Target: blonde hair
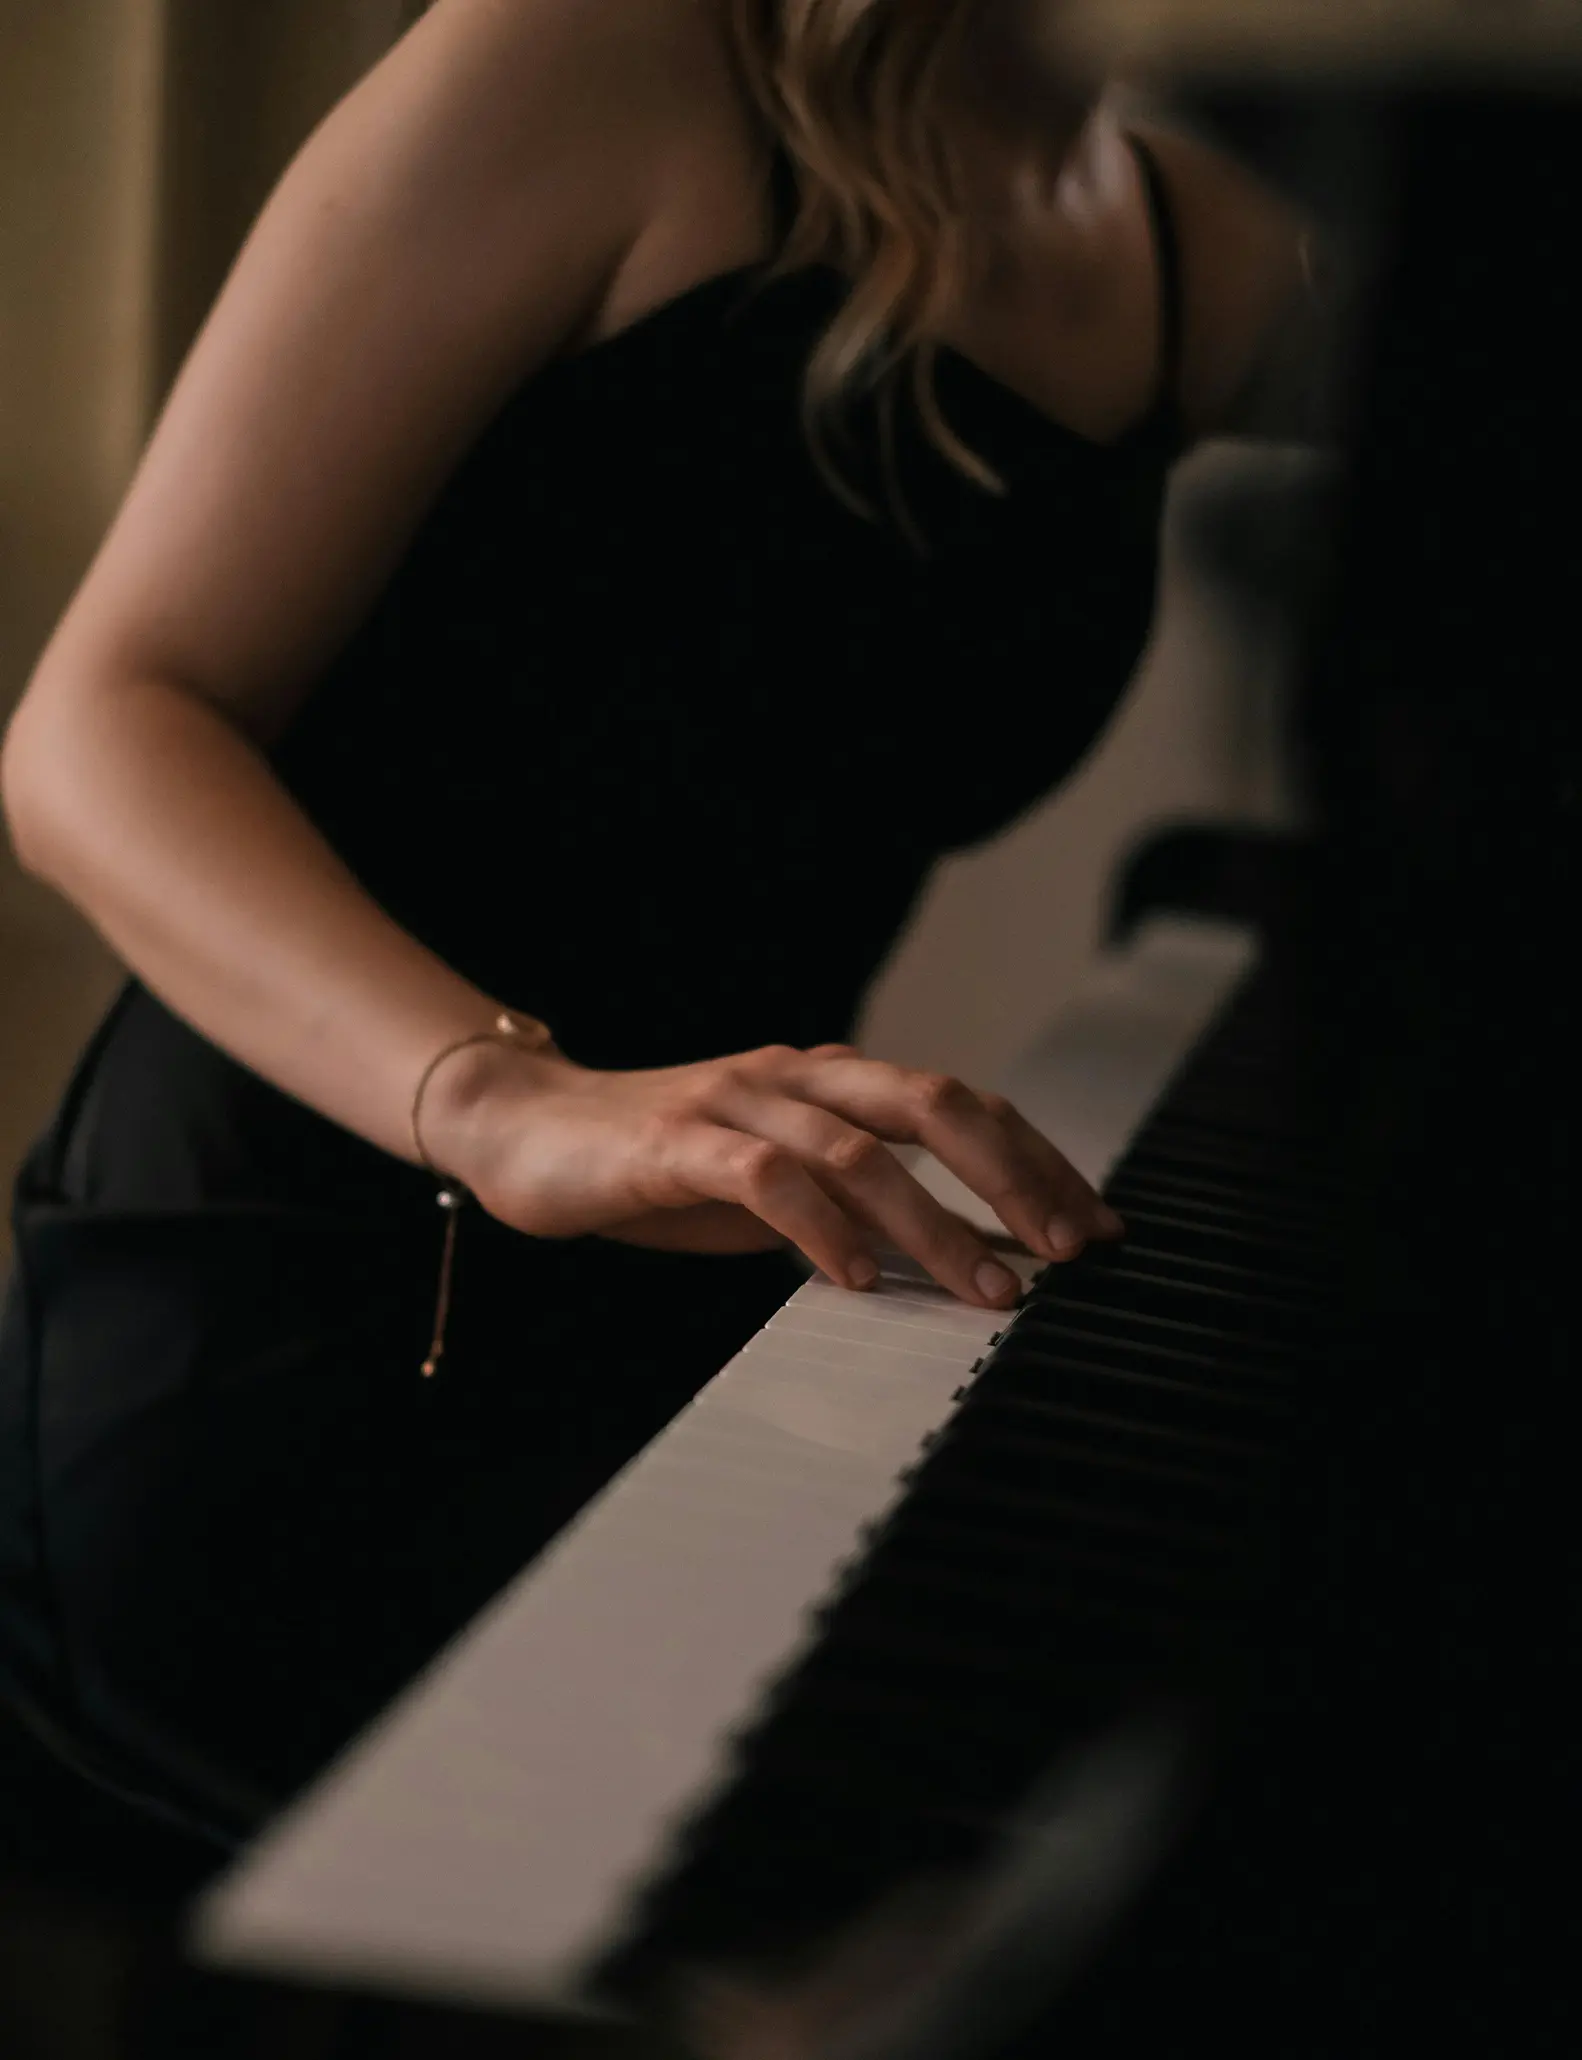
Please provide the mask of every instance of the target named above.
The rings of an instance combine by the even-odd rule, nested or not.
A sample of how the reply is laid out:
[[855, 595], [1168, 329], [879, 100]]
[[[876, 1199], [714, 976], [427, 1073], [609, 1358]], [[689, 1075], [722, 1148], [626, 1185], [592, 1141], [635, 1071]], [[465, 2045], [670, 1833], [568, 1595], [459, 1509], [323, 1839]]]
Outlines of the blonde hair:
[[1004, 492], [1002, 479], [959, 439], [943, 416], [935, 388], [936, 334], [963, 291], [965, 258], [957, 167], [937, 114], [942, 76], [983, 0], [726, 0], [733, 51], [751, 98], [798, 171], [799, 207], [787, 243], [770, 270], [771, 278], [817, 261], [833, 262], [851, 281], [850, 291], [811, 356], [804, 379], [804, 418], [816, 463], [843, 502], [872, 519], [872, 506], [843, 478], [831, 456], [831, 440], [845, 433], [845, 408], [856, 393], [869, 390], [879, 398], [884, 462], [903, 527], [910, 527], [893, 478], [894, 409], [898, 388], [908, 388], [930, 442], [958, 470], [990, 492]]

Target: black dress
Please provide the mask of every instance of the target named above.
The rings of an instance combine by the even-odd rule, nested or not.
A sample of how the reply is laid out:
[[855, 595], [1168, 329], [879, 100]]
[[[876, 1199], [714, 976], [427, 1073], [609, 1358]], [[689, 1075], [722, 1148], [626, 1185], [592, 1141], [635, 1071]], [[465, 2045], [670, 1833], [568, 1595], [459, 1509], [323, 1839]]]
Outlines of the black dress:
[[[767, 1044], [843, 1040], [936, 859], [996, 833], [1059, 783], [1100, 735], [1138, 661], [1154, 617], [1163, 492], [1181, 441], [1175, 399], [1181, 309], [1175, 239], [1158, 169], [1142, 150], [1158, 229], [1164, 345], [1158, 404], [1130, 433], [1103, 445], [1058, 425], [960, 355], [942, 353], [938, 394], [949, 422], [1008, 482], [999, 499], [952, 471], [903, 417], [896, 477], [927, 551], [845, 509], [814, 469], [799, 422], [800, 373], [843, 288], [822, 266], [765, 285], [754, 267], [707, 280], [600, 346], [534, 374], [502, 407], [438, 496], [398, 569], [273, 754], [277, 774], [385, 909], [479, 987], [546, 1018], [575, 1059], [605, 1069], [671, 1065]], [[15, 1265], [0, 1329], [0, 1686], [105, 1776], [240, 1837], [314, 1772], [763, 1324], [800, 1277], [784, 1256], [694, 1257], [521, 1237], [474, 1209], [461, 1226], [449, 1347], [438, 1379], [421, 1379], [442, 1230], [433, 1181], [278, 1092], [128, 981], [99, 1027], [14, 1188]], [[850, 468], [878, 494], [871, 424], [859, 414]]]

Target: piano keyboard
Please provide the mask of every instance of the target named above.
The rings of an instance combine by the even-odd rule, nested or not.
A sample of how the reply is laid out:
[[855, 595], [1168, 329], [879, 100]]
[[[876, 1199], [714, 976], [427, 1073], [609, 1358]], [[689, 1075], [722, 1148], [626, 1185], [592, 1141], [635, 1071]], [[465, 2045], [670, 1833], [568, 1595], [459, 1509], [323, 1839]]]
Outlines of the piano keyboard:
[[[1236, 1617], [1300, 1356], [1314, 1334], [1317, 1201], [1302, 1185], [1301, 1140], [1279, 1131], [1249, 937], [1227, 927], [1173, 919], [1149, 924], [1003, 1086], [1104, 1188], [1129, 1223], [1129, 1240], [1057, 1269], [1020, 1261], [1029, 1290], [1013, 1319], [960, 1305], [899, 1258], [868, 1297], [812, 1280], [201, 1901], [190, 1939], [200, 1962], [396, 1993], [594, 2015], [619, 2011], [670, 1963], [759, 1951], [836, 1925], [915, 1871], [972, 1859], [1057, 1751], [1155, 1681], [1180, 1686]], [[982, 1213], [934, 1168], [936, 1192]]]

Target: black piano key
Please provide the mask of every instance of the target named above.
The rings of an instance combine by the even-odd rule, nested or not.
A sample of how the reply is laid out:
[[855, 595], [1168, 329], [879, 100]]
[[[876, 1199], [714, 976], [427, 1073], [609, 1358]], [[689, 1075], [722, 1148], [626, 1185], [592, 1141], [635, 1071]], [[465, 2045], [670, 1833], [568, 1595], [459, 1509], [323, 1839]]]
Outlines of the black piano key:
[[947, 1641], [964, 1678], [995, 1677], [1026, 1690], [1041, 1684], [1058, 1691], [1087, 1660], [1111, 1661], [1123, 1650], [1129, 1666], [1145, 1651], [1159, 1653], [1200, 1641], [1234, 1590], [1199, 1587], [1185, 1607], [1180, 1594], [1149, 1596], [1136, 1582], [1121, 1576], [1099, 1578], [1091, 1562], [1070, 1565], [1037, 1581], [1009, 1576], [990, 1581], [957, 1571], [944, 1572], [903, 1546], [893, 1549], [888, 1541], [829, 1617], [835, 1650], [851, 1644], [882, 1653], [903, 1640]]
[[897, 1721], [941, 1726], [944, 1730], [991, 1738], [1008, 1751], [1047, 1746], [1060, 1724], [1097, 1727], [1114, 1713], [1116, 1684], [1089, 1669], [1024, 1683], [1018, 1695], [1007, 1695], [1003, 1678], [964, 1671], [891, 1649], [883, 1652], [838, 1635], [819, 1639], [788, 1676], [766, 1696], [753, 1730], [744, 1736], [741, 1752], [748, 1762], [757, 1740], [774, 1723], [797, 1723], [805, 1710], [827, 1706], [854, 1711], [854, 1728], [861, 1728], [876, 1703], [896, 1712]]
[[1290, 1368], [1291, 1347], [1262, 1337], [1250, 1338], [1222, 1325], [1120, 1306], [1086, 1291], [1064, 1294], [1057, 1305], [1047, 1310], [1034, 1305], [1023, 1312], [1018, 1324], [1034, 1336], [1074, 1328], [1144, 1347], [1153, 1344], [1268, 1378], [1278, 1378]]
[[1113, 1538], [1078, 1533], [1068, 1527], [1055, 1536], [1047, 1527], [1033, 1534], [998, 1529], [992, 1512], [976, 1523], [956, 1512], [926, 1507], [911, 1499], [886, 1524], [871, 1562], [937, 1572], [983, 1583], [1029, 1581], [1059, 1585], [1080, 1582], [1097, 1593], [1124, 1594], [1172, 1610], [1190, 1605], [1190, 1598], [1208, 1590], [1205, 1562], [1166, 1554], [1150, 1555], [1127, 1549]]
[[1068, 1505], [1092, 1498], [1113, 1506], [1142, 1505], [1162, 1515], [1212, 1522], [1226, 1496], [1236, 1491], [1222, 1461], [1210, 1461], [1206, 1455], [1149, 1451], [1140, 1441], [1092, 1438], [1081, 1440], [1062, 1435], [1032, 1414], [987, 1410], [962, 1410], [930, 1454], [928, 1477], [914, 1483], [920, 1501], [935, 1496], [997, 1495], [1008, 1490], [1036, 1498], [1046, 1494]]
[[[1286, 1345], [1304, 1339], [1312, 1319], [1308, 1311], [1276, 1296], [1238, 1290], [1237, 1285], [1205, 1275], [1195, 1277], [1179, 1269], [1153, 1270], [1135, 1254], [1113, 1249], [1096, 1255], [1073, 1279], [1087, 1303], [1104, 1294], [1130, 1312], [1156, 1315]], [[1064, 1304], [1067, 1295], [1049, 1298]]]
[[1216, 1187], [1268, 1196], [1282, 1206], [1300, 1208], [1306, 1216], [1314, 1213], [1315, 1179], [1300, 1166], [1272, 1156], [1265, 1144], [1237, 1144], [1223, 1135], [1216, 1138], [1168, 1135], [1150, 1140], [1146, 1163], [1152, 1171], [1165, 1176], [1207, 1181]]
[[1251, 1229], [1154, 1204], [1134, 1201], [1124, 1214], [1127, 1226], [1126, 1244], [1143, 1249], [1160, 1249], [1177, 1256], [1234, 1264], [1274, 1279], [1307, 1282], [1321, 1270], [1322, 1255], [1309, 1234]]
[[844, 1637], [838, 1630], [818, 1638], [793, 1672], [767, 1693], [760, 1713], [765, 1722], [798, 1722], [802, 1711], [826, 1698], [883, 1698], [921, 1722], [941, 1722], [957, 1728], [986, 1731], [1013, 1743], [1030, 1726], [1040, 1726], [1046, 1745], [1060, 1720], [1097, 1724], [1114, 1712], [1117, 1679], [1129, 1687], [1131, 1673], [1103, 1676], [1090, 1664], [1085, 1672], [1075, 1669], [1035, 1682], [1022, 1678], [1015, 1696], [1008, 1695], [1004, 1671], [974, 1671], [955, 1664], [950, 1653], [892, 1640], [879, 1644]]
[[1148, 1540], [1183, 1553], [1217, 1551], [1221, 1538], [1211, 1519], [1215, 1512], [1201, 1505], [1164, 1509], [1138, 1495], [1136, 1474], [1068, 1468], [1059, 1494], [1048, 1488], [1031, 1491], [1006, 1483], [991, 1466], [975, 1472], [959, 1464], [947, 1474], [936, 1474], [926, 1484], [927, 1506], [973, 1522], [980, 1513], [998, 1529], [1022, 1528], [1034, 1533], [1048, 1524], [1079, 1524], [1098, 1536], [1126, 1537], [1138, 1545]]
[[929, 1664], [949, 1676], [951, 1694], [975, 1700], [990, 1693], [1001, 1696], [1051, 1695], [1072, 1685], [1089, 1701], [1103, 1701], [1148, 1673], [1154, 1674], [1194, 1643], [1185, 1622], [1161, 1619], [1140, 1620], [1124, 1607], [1087, 1594], [1072, 1602], [1061, 1619], [1061, 1635], [1020, 1639], [1010, 1631], [940, 1621], [923, 1609], [909, 1610], [898, 1597], [866, 1589], [849, 1616], [823, 1626], [833, 1659], [864, 1663], [879, 1671]]
[[1233, 1364], [1211, 1335], [1164, 1323], [1129, 1323], [1105, 1305], [1074, 1302], [1029, 1309], [1005, 1347], [1012, 1361], [1068, 1354], [1097, 1364], [1182, 1380], [1218, 1380], [1238, 1393], [1277, 1395], [1294, 1379], [1294, 1362], [1269, 1351], [1257, 1351]]
[[[1013, 1388], [994, 1375], [974, 1383], [959, 1408], [958, 1421], [991, 1411], [1007, 1422], [1037, 1422], [1076, 1448], [1197, 1459], [1232, 1469], [1258, 1469], [1266, 1460], [1266, 1448], [1256, 1440], [1211, 1432], [1176, 1421], [1161, 1421], [1162, 1410], [1146, 1421], [1113, 1408], [1099, 1409], [1072, 1403], [1065, 1367], [1043, 1368], [1037, 1387], [1025, 1379]], [[1175, 1397], [1178, 1415], [1189, 1414]]]
[[1162, 1156], [1157, 1160], [1150, 1158], [1143, 1169], [1121, 1168], [1105, 1190], [1118, 1195], [1133, 1192], [1189, 1199], [1191, 1208], [1240, 1212], [1284, 1229], [1309, 1232], [1324, 1220], [1324, 1210], [1305, 1196], [1281, 1189], [1277, 1184], [1251, 1179], [1212, 1176], [1176, 1166]]
[[1105, 1197], [1128, 1221], [1134, 1213], [1150, 1212], [1187, 1217], [1207, 1230], [1241, 1235], [1278, 1246], [1293, 1244], [1301, 1248], [1312, 1248], [1319, 1226], [1313, 1222], [1281, 1216], [1279, 1212], [1245, 1196], [1210, 1194], [1140, 1172], [1122, 1170], [1104, 1188]]
[[1266, 1269], [1177, 1253], [1134, 1233], [1121, 1245], [1104, 1245], [1091, 1248], [1085, 1259], [1090, 1269], [1099, 1272], [1117, 1267], [1188, 1285], [1197, 1284], [1229, 1294], [1246, 1303], [1310, 1312], [1322, 1307], [1327, 1300], [1318, 1282], [1271, 1280]]
[[1195, 1338], [1161, 1325], [1141, 1335], [1107, 1323], [1109, 1312], [1078, 1310], [1033, 1310], [1002, 1349], [999, 1367], [1042, 1366], [1078, 1359], [1097, 1367], [1131, 1371], [1184, 1385], [1201, 1385], [1206, 1394], [1218, 1392], [1263, 1399], [1273, 1408], [1288, 1391], [1294, 1375], [1292, 1366], [1261, 1360], [1255, 1365], [1229, 1366]]
[[1047, 1397], [1052, 1373], [1062, 1376], [1061, 1394], [1099, 1409], [1123, 1404], [1138, 1422], [1225, 1430], [1232, 1436], [1255, 1415], [1278, 1416], [1287, 1408], [1290, 1382], [1228, 1365], [1204, 1352], [1185, 1352], [1150, 1338], [1146, 1345], [1103, 1329], [1103, 1318], [1076, 1312], [1041, 1312], [1016, 1328], [963, 1387], [963, 1400], [972, 1381], [1010, 1396]]

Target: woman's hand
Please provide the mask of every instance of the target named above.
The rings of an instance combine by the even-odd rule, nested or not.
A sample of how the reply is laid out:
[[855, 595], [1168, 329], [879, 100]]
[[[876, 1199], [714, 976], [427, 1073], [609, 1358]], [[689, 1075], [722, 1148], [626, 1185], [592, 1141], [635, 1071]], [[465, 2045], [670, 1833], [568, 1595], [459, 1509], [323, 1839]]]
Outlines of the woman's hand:
[[1001, 1096], [974, 1091], [955, 1079], [870, 1059], [848, 1046], [803, 1050], [777, 1046], [682, 1067], [628, 1072], [593, 1072], [553, 1054], [522, 1055], [497, 1047], [476, 1047], [437, 1080], [430, 1144], [437, 1162], [466, 1183], [491, 1215], [529, 1235], [554, 1238], [597, 1234], [633, 1243], [711, 1252], [761, 1250], [789, 1241], [833, 1281], [861, 1289], [878, 1277], [872, 1246], [886, 1244], [913, 1256], [950, 1292], [979, 1306], [1007, 1307], [1021, 1286], [971, 1228], [929, 1195], [887, 1146], [920, 1144], [992, 1206], [1010, 1234], [1036, 1256], [1072, 1258], [1089, 1239], [1118, 1236], [1123, 1226], [1056, 1149]]

